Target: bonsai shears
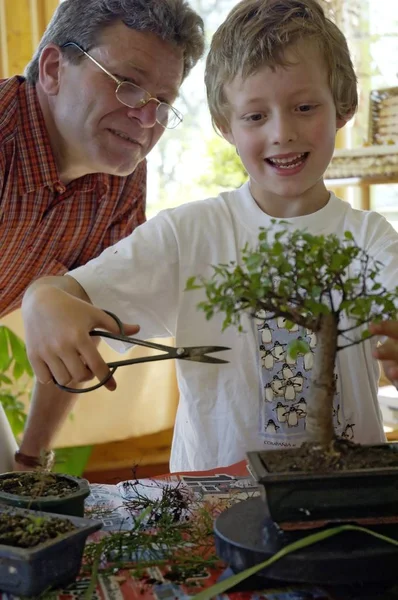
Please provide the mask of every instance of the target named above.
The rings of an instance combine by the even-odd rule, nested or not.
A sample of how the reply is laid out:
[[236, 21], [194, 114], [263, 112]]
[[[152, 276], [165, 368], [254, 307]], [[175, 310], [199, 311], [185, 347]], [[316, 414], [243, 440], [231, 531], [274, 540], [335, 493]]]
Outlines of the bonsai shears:
[[124, 331], [123, 324], [117, 316], [109, 311], [105, 310], [105, 312], [115, 320], [121, 333], [117, 334], [101, 330], [94, 330], [90, 331], [90, 336], [97, 337], [101, 337], [158, 350], [164, 353], [155, 355], [117, 361], [107, 363], [110, 370], [106, 377], [96, 384], [87, 388], [72, 388], [58, 384], [54, 379], [54, 383], [62, 390], [72, 393], [86, 393], [99, 388], [108, 382], [119, 367], [140, 363], [172, 359], [178, 359], [213, 364], [224, 364], [230, 362], [226, 360], [210, 356], [207, 354], [231, 349], [229, 347], [219, 346], [207, 346], [173, 347], [126, 336]]

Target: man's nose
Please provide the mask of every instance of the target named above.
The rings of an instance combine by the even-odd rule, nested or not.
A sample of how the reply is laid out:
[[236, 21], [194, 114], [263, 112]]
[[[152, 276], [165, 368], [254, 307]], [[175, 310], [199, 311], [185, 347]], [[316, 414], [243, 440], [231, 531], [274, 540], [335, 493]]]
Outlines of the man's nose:
[[293, 116], [280, 113], [273, 116], [271, 121], [272, 133], [272, 144], [283, 146], [283, 145], [297, 140], [297, 130], [295, 120]]
[[157, 110], [158, 104], [153, 100], [147, 103], [143, 106], [136, 108], [128, 108], [128, 116], [139, 120], [142, 127], [149, 128], [154, 127], [156, 123], [157, 119]]

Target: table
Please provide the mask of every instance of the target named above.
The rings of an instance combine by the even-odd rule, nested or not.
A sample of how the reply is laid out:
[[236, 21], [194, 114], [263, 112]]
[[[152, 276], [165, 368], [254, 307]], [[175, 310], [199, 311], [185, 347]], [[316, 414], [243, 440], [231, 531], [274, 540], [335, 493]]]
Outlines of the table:
[[[204, 505], [213, 517], [226, 507], [236, 502], [258, 494], [256, 484], [248, 472], [245, 461], [233, 466], [212, 471], [181, 474], [143, 480], [133, 480], [115, 485], [93, 484], [86, 508], [88, 515], [95, 516], [102, 515], [103, 530], [92, 536], [93, 548], [115, 532], [130, 532], [135, 525], [129, 507], [140, 498], [159, 498], [164, 496], [164, 489], [177, 489], [188, 495], [200, 510]], [[164, 600], [187, 599], [216, 583], [225, 569], [225, 565], [216, 564], [185, 580], [183, 585], [167, 578], [169, 566], [152, 566], [139, 575], [133, 576], [130, 569], [120, 569], [107, 575], [99, 574], [96, 585], [87, 573], [66, 589], [54, 591], [42, 597], [54, 600], [70, 600], [90, 598], [96, 600]], [[267, 585], [267, 589], [256, 591], [237, 591], [219, 596], [223, 600], [231, 599], [239, 600], [388, 600], [398, 597], [398, 589], [395, 595], [390, 596], [379, 586], [364, 589], [358, 584], [351, 589], [325, 589], [318, 586], [309, 586], [303, 585], [287, 586], [274, 582]], [[211, 534], [206, 551], [215, 554]], [[0, 593], [0, 600], [10, 600], [9, 596]], [[182, 521], [186, 518], [183, 513], [177, 515]], [[209, 532], [213, 525], [209, 520]]]

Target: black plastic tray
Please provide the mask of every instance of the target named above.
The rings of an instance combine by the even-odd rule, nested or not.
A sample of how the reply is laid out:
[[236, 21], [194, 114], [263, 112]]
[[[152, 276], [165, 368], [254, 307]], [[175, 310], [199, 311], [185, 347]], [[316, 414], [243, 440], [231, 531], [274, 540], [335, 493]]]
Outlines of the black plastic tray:
[[[60, 514], [84, 517], [84, 499], [89, 496], [90, 492], [88, 481], [84, 479], [65, 474], [60, 474], [56, 473], [55, 475], [59, 478], [73, 482], [78, 486], [76, 490], [70, 493], [70, 495], [61, 498], [54, 496], [50, 496], [38, 498], [8, 493], [0, 490], [0, 503], [22, 508]], [[0, 474], [0, 480], [5, 478], [16, 477], [22, 472], [9, 472]]]
[[0, 514], [6, 513], [12, 514], [26, 514], [48, 518], [54, 518], [59, 517], [70, 521], [79, 529], [67, 533], [29, 549], [21, 548], [0, 544], [0, 591], [20, 596], [35, 596], [50, 588], [64, 586], [75, 580], [79, 572], [86, 540], [89, 535], [102, 527], [102, 522], [94, 520], [70, 516], [50, 514], [36, 511], [0, 506]]
[[[269, 451], [247, 452], [248, 461], [252, 472], [257, 482], [271, 518], [277, 523], [347, 519], [398, 516], [398, 467], [344, 471], [338, 471], [324, 474], [303, 472], [271, 473], [266, 469], [265, 458]], [[388, 447], [398, 453], [398, 444], [383, 444], [376, 447]]]

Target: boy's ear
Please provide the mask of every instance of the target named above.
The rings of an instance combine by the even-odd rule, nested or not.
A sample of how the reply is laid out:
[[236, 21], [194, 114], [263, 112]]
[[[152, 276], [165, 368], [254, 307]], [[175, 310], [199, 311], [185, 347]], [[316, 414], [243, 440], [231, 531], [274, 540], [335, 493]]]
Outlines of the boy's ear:
[[337, 130], [340, 130], [341, 129], [351, 120], [355, 113], [355, 111], [353, 111], [343, 116], [337, 116], [336, 121], [336, 126]]
[[230, 144], [235, 145], [234, 138], [232, 133], [229, 127], [222, 125], [217, 124], [217, 127], [224, 139], [230, 143]]

